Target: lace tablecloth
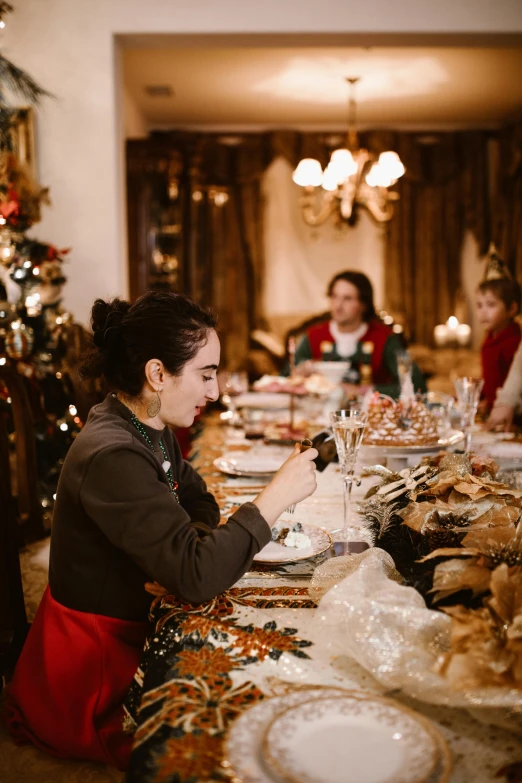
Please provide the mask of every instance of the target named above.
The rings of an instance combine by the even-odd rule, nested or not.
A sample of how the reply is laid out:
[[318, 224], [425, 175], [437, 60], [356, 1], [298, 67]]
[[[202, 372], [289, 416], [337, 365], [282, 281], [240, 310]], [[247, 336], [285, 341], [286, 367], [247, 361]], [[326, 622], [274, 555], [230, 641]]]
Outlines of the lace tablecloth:
[[[226, 730], [241, 713], [264, 698], [315, 685], [357, 688], [382, 694], [383, 688], [349, 657], [339, 656], [332, 660], [322, 639], [316, 638], [315, 607], [307, 592], [308, 578], [298, 576], [304, 569], [292, 566], [285, 577], [251, 573], [223, 595], [200, 606], [184, 605], [167, 596], [153, 608], [155, 633], [147, 647], [127, 701], [130, 725], [135, 719], [135, 744], [127, 777], [128, 783], [192, 782], [230, 780], [223, 765]], [[512, 734], [477, 722], [466, 711], [429, 705], [392, 695], [432, 720], [448, 741], [455, 761], [451, 783], [488, 783], [509, 778], [496, 774], [504, 766], [522, 760], [522, 743]], [[212, 467], [213, 460], [229, 447], [226, 430], [213, 421], [201, 432], [193, 455], [194, 463], [216, 495], [226, 517], [238, 505], [256, 495], [257, 480], [225, 478]], [[317, 493], [297, 506], [294, 519], [332, 529], [342, 524], [342, 492], [338, 467], [332, 464], [319, 476]], [[354, 491], [355, 500], [366, 491], [369, 479]], [[234, 448], [247, 446], [234, 438]]]

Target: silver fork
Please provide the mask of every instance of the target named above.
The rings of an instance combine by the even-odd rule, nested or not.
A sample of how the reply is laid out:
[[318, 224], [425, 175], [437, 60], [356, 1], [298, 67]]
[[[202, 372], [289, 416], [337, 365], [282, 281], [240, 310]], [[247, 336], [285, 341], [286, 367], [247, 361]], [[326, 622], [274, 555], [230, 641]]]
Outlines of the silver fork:
[[[301, 453], [308, 449], [313, 447], [313, 444], [311, 440], [305, 437], [299, 444]], [[286, 509], [286, 513], [293, 514], [295, 511], [296, 505], [295, 503]]]

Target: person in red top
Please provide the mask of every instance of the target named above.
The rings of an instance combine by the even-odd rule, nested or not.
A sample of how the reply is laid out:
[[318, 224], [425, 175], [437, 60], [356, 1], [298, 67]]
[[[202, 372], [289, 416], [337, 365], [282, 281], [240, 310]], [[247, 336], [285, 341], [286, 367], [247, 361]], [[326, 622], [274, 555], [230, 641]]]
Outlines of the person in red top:
[[485, 280], [479, 285], [476, 303], [479, 321], [487, 330], [481, 350], [482, 370], [484, 382], [483, 398], [487, 411], [491, 410], [495, 402], [497, 390], [503, 386], [521, 339], [521, 328], [514, 319], [520, 310], [521, 290], [519, 284], [504, 272], [505, 276]]
[[[400, 392], [397, 355], [406, 351], [401, 337], [377, 317], [373, 300], [373, 289], [370, 281], [366, 275], [357, 271], [346, 270], [335, 275], [328, 285], [327, 293], [330, 300], [331, 318], [309, 328], [297, 345], [295, 357], [296, 364], [309, 360], [322, 361], [349, 361], [351, 365], [344, 387], [348, 396], [357, 395], [360, 390], [362, 365], [371, 364], [372, 385], [379, 392], [397, 398]], [[415, 391], [426, 392], [425, 378], [414, 364], [412, 378]]]

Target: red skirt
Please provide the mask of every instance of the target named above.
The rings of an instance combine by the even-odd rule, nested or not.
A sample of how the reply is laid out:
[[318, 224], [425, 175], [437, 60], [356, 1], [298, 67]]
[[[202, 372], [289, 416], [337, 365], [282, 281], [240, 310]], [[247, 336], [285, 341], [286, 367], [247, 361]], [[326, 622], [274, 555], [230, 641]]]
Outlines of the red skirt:
[[139, 663], [148, 627], [147, 623], [128, 621], [72, 610], [55, 601], [47, 587], [17, 665], [7, 696], [7, 723], [16, 742], [30, 742], [46, 752], [58, 757], [98, 761], [124, 769], [128, 766], [133, 737], [122, 732], [123, 701]]

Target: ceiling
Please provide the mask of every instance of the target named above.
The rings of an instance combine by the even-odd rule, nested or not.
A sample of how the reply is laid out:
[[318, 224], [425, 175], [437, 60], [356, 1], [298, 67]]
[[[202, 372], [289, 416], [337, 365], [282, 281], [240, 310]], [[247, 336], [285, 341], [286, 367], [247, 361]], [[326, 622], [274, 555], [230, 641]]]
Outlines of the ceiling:
[[[290, 128], [315, 130], [344, 128], [347, 114], [347, 76], [362, 76], [357, 89], [359, 127], [433, 129], [499, 126], [522, 112], [522, 48], [446, 47], [340, 47], [336, 46], [306, 47], [194, 47], [179, 48], [126, 48], [123, 52], [123, 71], [126, 90], [149, 128], [188, 128], [241, 129]], [[168, 84], [174, 93], [169, 97], [149, 97], [144, 88]]]

